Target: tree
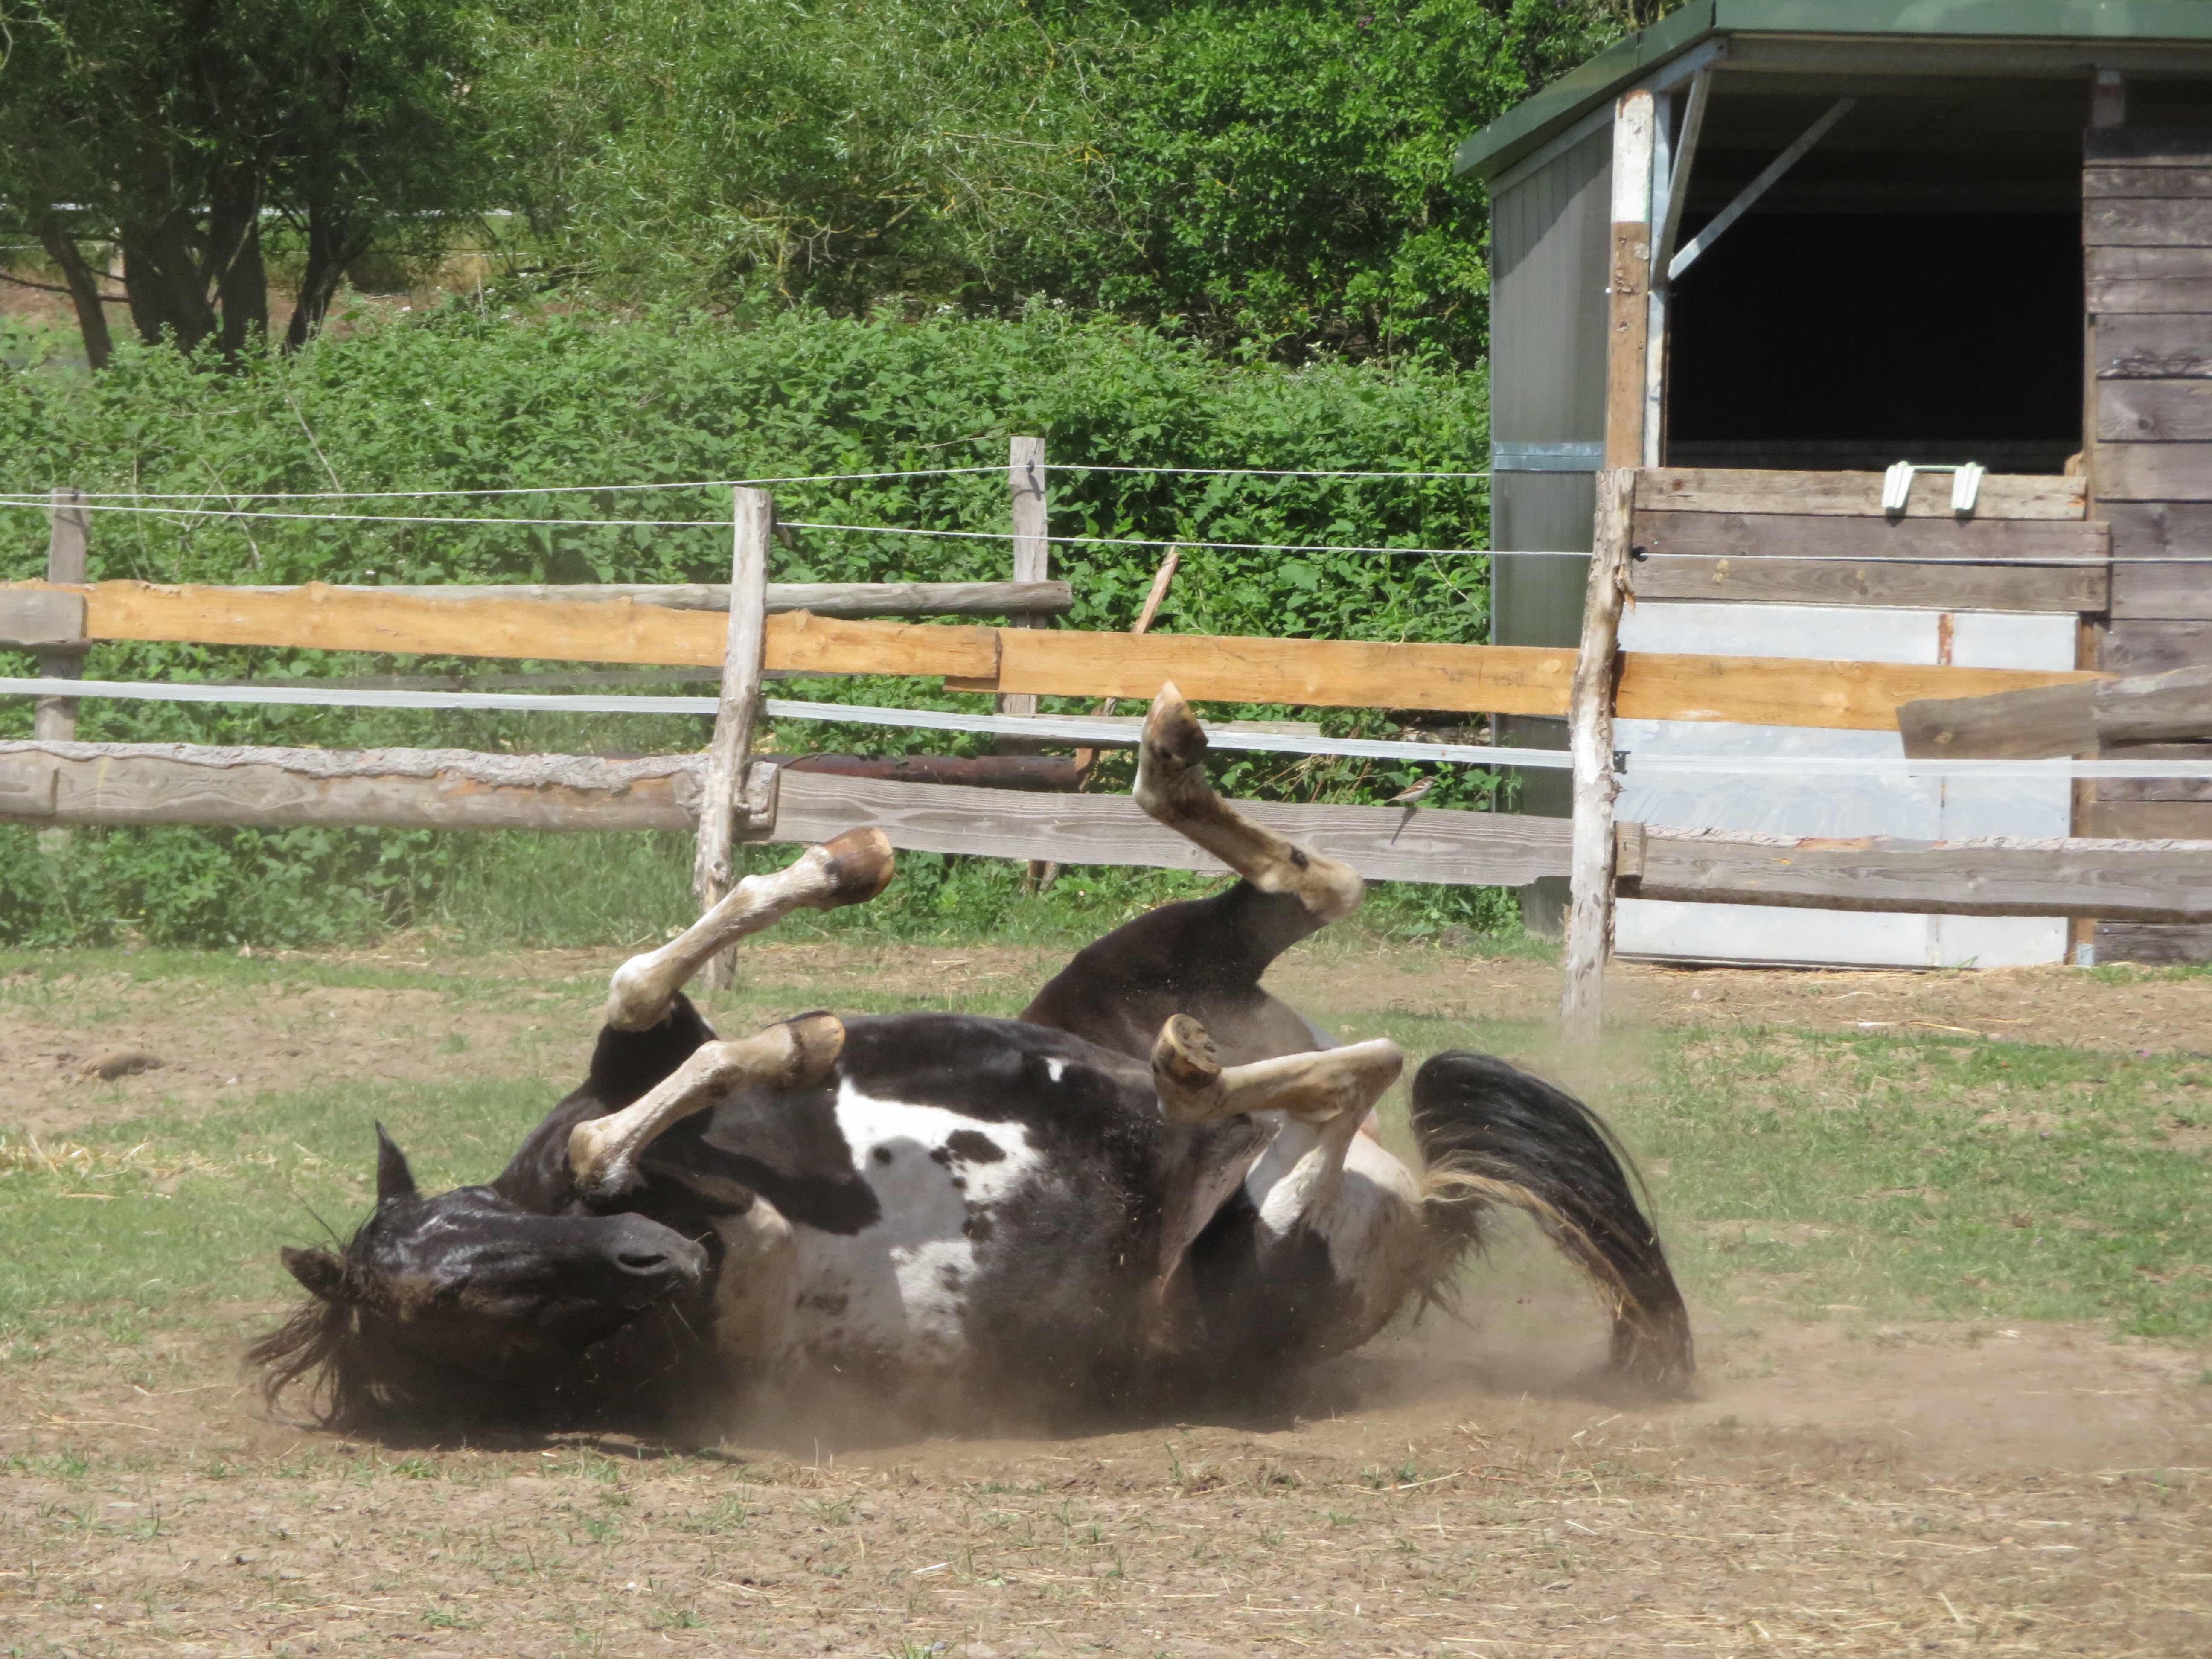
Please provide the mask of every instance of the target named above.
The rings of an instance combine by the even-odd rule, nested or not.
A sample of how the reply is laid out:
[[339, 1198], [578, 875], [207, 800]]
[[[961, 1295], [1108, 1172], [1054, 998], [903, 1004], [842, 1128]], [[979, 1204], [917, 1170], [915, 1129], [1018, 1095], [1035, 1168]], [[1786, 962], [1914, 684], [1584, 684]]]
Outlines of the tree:
[[119, 248], [129, 315], [141, 338], [193, 348], [211, 340], [230, 356], [265, 334], [269, 313], [269, 239], [288, 237], [305, 252], [300, 295], [289, 338], [296, 346], [321, 322], [345, 267], [380, 240], [421, 240], [453, 215], [479, 206], [485, 181], [473, 87], [482, 26], [457, 0], [0, 0], [10, 42], [0, 98], [0, 212], [40, 242], [64, 276], [94, 366], [105, 363], [110, 343], [88, 246]]
[[1450, 170], [1456, 142], [1624, 29], [1652, 0], [516, 0], [502, 8], [490, 93], [510, 143], [502, 187], [528, 216], [551, 278], [572, 277], [618, 299], [671, 295], [726, 305], [763, 295], [857, 313], [889, 301], [1006, 313], [1039, 296], [1170, 325], [1219, 346], [1257, 346], [1292, 360], [1322, 348], [1358, 356], [1431, 347], [1470, 362], [1483, 353], [1487, 323], [1486, 193]]

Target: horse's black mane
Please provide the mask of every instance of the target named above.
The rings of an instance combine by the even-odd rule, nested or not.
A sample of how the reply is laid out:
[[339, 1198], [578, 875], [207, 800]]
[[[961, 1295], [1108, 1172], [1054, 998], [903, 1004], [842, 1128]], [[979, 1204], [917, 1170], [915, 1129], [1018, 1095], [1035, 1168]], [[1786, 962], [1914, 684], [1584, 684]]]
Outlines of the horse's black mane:
[[[473, 1389], [458, 1374], [442, 1374], [409, 1357], [377, 1328], [381, 1316], [357, 1301], [311, 1295], [279, 1326], [247, 1348], [246, 1361], [260, 1370], [262, 1397], [272, 1413], [283, 1418], [288, 1404], [302, 1412], [308, 1425], [345, 1433], [457, 1416], [468, 1405], [480, 1405], [481, 1387]], [[335, 1255], [341, 1263], [350, 1256], [360, 1229]]]

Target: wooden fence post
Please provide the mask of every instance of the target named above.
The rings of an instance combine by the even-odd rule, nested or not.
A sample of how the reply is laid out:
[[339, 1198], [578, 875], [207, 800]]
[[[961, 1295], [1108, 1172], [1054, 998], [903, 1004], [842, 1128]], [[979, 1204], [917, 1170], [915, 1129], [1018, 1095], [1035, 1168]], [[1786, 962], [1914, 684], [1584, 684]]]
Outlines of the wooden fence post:
[[[693, 885], [702, 914], [726, 895], [733, 883], [732, 861], [738, 817], [744, 807], [753, 733], [763, 673], [768, 555], [775, 524], [774, 496], [765, 490], [741, 488], [734, 490], [732, 559], [728, 626], [716, 723], [702, 779]], [[726, 989], [734, 976], [732, 955], [726, 950], [708, 963], [702, 981], [705, 989]]]
[[[1012, 520], [1013, 573], [1016, 582], [1048, 580], [1049, 552], [1045, 447], [1042, 437], [1018, 435], [1010, 438], [1008, 472]], [[996, 704], [1000, 714], [1032, 717], [1037, 711], [1037, 696], [1033, 693], [1000, 694]], [[1032, 893], [1049, 885], [1058, 872], [1056, 864], [1032, 860], [1025, 869], [1024, 889]], [[1026, 613], [1013, 619], [1017, 626], [1033, 628], [1042, 625], [1043, 617]]]
[[[58, 584], [81, 584], [86, 580], [89, 520], [81, 490], [58, 488], [52, 490], [47, 580]], [[68, 741], [76, 738], [79, 703], [74, 697], [40, 697], [34, 701], [33, 736], [40, 741]], [[38, 653], [41, 678], [74, 679], [82, 678], [84, 645]], [[37, 840], [43, 852], [58, 854], [68, 842], [70, 831], [64, 828], [40, 830]]]
[[[1013, 536], [1012, 545], [1013, 578], [1017, 582], [1048, 580], [1049, 554], [1045, 447], [1042, 437], [1015, 436], [1010, 440], [1009, 483]], [[1035, 715], [1037, 700], [1035, 694], [1003, 694], [997, 699], [1000, 713], [1018, 715]], [[1041, 626], [1042, 617], [1025, 614], [1014, 619], [1018, 626]]]
[[1620, 467], [1598, 474], [1595, 538], [1586, 592], [1585, 614], [1571, 692], [1569, 719], [1573, 789], [1571, 892], [1562, 1018], [1571, 1039], [1593, 1038], [1602, 1023], [1603, 972], [1612, 948], [1616, 851], [1613, 807], [1619, 789], [1613, 770], [1613, 707], [1619, 672], [1619, 627], [1629, 578], [1631, 527], [1637, 468]]
[[[69, 488], [52, 491], [51, 526], [46, 580], [54, 584], [81, 584], [86, 580], [89, 522], [82, 492]], [[58, 696], [36, 699], [33, 736], [40, 741], [66, 741], [75, 738], [78, 706], [76, 699]], [[82, 647], [39, 653], [40, 672], [45, 678], [79, 679], [82, 674]]]

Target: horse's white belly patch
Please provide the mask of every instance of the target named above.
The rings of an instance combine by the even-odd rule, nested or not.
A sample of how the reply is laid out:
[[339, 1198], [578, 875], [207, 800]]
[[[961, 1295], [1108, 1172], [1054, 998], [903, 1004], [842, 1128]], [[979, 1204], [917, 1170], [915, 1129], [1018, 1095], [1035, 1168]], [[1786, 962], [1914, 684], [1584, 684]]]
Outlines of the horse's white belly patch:
[[999, 1205], [1037, 1177], [1039, 1160], [1020, 1125], [978, 1120], [946, 1109], [872, 1098], [847, 1081], [841, 1084], [835, 1114], [858, 1173], [876, 1194], [881, 1219], [851, 1237], [797, 1228], [792, 1336], [799, 1356], [831, 1364], [942, 1365], [958, 1362], [967, 1350], [964, 1323], [980, 1250], [994, 1229]]

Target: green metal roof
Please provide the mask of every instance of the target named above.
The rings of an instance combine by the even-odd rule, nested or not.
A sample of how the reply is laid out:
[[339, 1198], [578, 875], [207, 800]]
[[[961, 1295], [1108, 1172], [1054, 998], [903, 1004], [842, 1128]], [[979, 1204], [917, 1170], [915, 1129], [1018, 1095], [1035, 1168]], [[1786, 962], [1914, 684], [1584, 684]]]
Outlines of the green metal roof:
[[2212, 42], [2212, 0], [1692, 0], [1654, 26], [1628, 36], [1550, 84], [1462, 143], [1454, 170], [1492, 178], [1565, 127], [1670, 58], [1711, 37], [1749, 33], [1837, 40], [1908, 37], [2024, 41]]

